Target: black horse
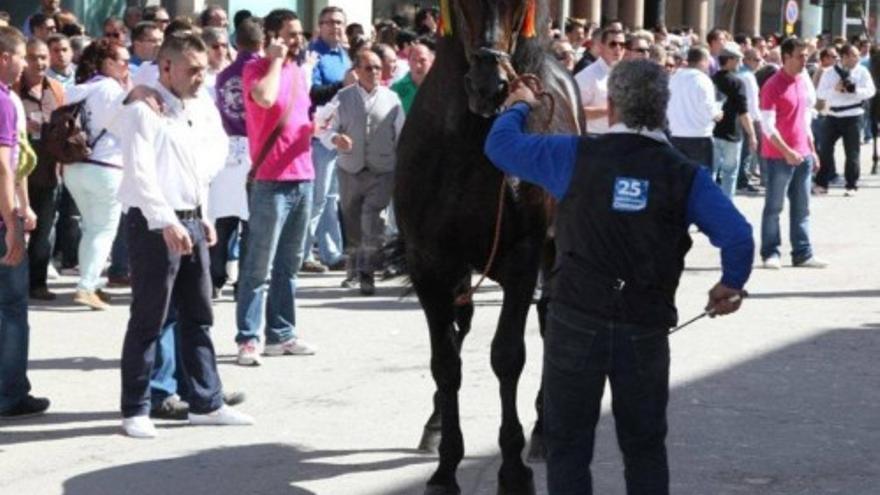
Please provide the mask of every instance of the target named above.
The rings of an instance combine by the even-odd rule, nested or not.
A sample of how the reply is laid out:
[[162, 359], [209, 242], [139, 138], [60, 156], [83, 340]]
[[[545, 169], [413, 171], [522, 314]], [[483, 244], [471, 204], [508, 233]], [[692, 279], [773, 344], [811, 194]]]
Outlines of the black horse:
[[[494, 117], [507, 95], [513, 74], [534, 74], [556, 104], [544, 106], [530, 117], [529, 128], [544, 132], [580, 133], [584, 123], [574, 80], [545, 49], [548, 41], [542, 30], [548, 21], [546, 0], [449, 0], [447, 24], [453, 32], [439, 39], [436, 63], [418, 92], [399, 143], [394, 200], [399, 227], [406, 245], [410, 277], [428, 321], [431, 345], [431, 369], [437, 388], [434, 398], [434, 413], [426, 425], [422, 445], [429, 448], [439, 440], [439, 467], [428, 483], [427, 494], [460, 494], [454, 473], [465, 452], [459, 422], [458, 392], [461, 382], [460, 348], [471, 324], [474, 308], [471, 301], [455, 303], [458, 297], [470, 291], [472, 271], [484, 271], [493, 245], [501, 186], [506, 187], [497, 255], [487, 274], [505, 290], [500, 318], [491, 349], [491, 365], [499, 381], [502, 406], [502, 421], [499, 437], [503, 460], [499, 473], [499, 494], [533, 494], [532, 473], [520, 456], [526, 442], [516, 408], [517, 385], [525, 362], [524, 328], [541, 264], [547, 252], [549, 219], [547, 195], [538, 186], [507, 180], [483, 155], [483, 146]], [[532, 21], [537, 28], [537, 36], [527, 32]], [[541, 433], [540, 414], [535, 433]]]

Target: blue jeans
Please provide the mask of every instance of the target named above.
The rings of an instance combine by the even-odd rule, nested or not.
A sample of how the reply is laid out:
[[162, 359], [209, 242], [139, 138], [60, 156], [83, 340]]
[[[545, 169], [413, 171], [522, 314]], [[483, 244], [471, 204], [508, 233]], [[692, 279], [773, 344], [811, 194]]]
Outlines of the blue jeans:
[[265, 309], [266, 321], [266, 344], [277, 344], [295, 338], [295, 295], [297, 274], [303, 260], [304, 247], [312, 202], [312, 182], [293, 182], [255, 181], [250, 192], [250, 218], [248, 224], [247, 248], [241, 263], [238, 286], [236, 315], [238, 331], [235, 342], [242, 343], [259, 339], [259, 331], [262, 325], [263, 302], [268, 280], [268, 296]]
[[780, 159], [768, 159], [766, 173], [766, 193], [761, 226], [761, 257], [765, 260], [774, 256], [780, 256], [781, 235], [780, 231], [779, 216], [783, 208], [786, 194], [789, 198], [790, 228], [790, 240], [792, 248], [792, 260], [795, 265], [810, 259], [813, 255], [809, 237], [809, 207], [811, 183], [811, 174], [813, 163], [812, 157], [807, 157], [804, 162], [796, 166], [792, 166]]
[[669, 475], [666, 449], [668, 388], [670, 358], [667, 328], [629, 324], [597, 318], [569, 306], [553, 302], [550, 307], [545, 344], [543, 381], [544, 401], [544, 432], [548, 452], [546, 464], [549, 493], [556, 495], [589, 495], [593, 493], [590, 466], [593, 455], [596, 425], [600, 417], [601, 401], [607, 378], [611, 386], [613, 413], [619, 446], [623, 454], [627, 495], [669, 495]]
[[721, 188], [723, 192], [728, 198], [732, 198], [735, 192], [740, 160], [740, 150], [742, 145], [742, 141], [733, 142], [719, 138], [715, 138], [714, 143], [713, 176], [720, 174], [721, 180]]
[[[0, 413], [5, 412], [17, 405], [21, 400], [25, 399], [30, 391], [30, 384], [26, 374], [27, 370], [29, 339], [28, 308], [29, 274], [29, 263], [26, 257], [15, 267], [0, 265]], [[6, 252], [5, 238], [6, 228], [0, 225], [0, 257], [5, 256]]]
[[179, 370], [177, 363], [177, 334], [176, 330], [177, 322], [177, 308], [171, 305], [159, 336], [155, 355], [155, 359], [150, 379], [150, 388], [151, 408], [155, 408], [168, 397], [178, 393], [178, 379], [177, 374]]
[[312, 248], [317, 241], [320, 261], [329, 265], [335, 264], [341, 259], [344, 250], [338, 209], [339, 189], [336, 167], [337, 152], [327, 148], [317, 140], [312, 139], [312, 152], [315, 175], [312, 205], [308, 229], [308, 237], [305, 243], [305, 260], [313, 261]]

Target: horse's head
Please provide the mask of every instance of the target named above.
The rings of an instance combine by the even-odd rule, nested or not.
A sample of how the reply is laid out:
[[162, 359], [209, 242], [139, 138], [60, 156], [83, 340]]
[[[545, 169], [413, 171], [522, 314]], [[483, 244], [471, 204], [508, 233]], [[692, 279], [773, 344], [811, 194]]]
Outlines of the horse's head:
[[535, 36], [535, 17], [538, 0], [449, 0], [449, 13], [454, 18], [453, 27], [459, 31], [456, 35], [462, 42], [469, 65], [469, 69], [465, 76], [465, 87], [468, 98], [469, 109], [474, 113], [485, 116], [494, 115], [507, 97], [512, 71], [511, 58], [516, 50], [521, 37]]

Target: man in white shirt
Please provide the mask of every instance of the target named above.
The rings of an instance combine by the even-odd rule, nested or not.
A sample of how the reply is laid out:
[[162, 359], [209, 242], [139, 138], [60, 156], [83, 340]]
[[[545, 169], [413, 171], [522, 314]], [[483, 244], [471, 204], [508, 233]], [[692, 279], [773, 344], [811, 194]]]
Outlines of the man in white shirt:
[[[761, 67], [763, 62], [757, 50], [753, 48], [744, 49], [743, 65], [737, 75], [743, 82], [745, 90], [749, 115], [755, 128], [755, 134], [759, 142], [758, 149], [760, 149], [761, 134], [760, 129], [760, 121], [761, 117], [759, 88], [755, 74]], [[740, 166], [737, 179], [737, 190], [747, 193], [756, 193], [760, 190], [749, 183], [749, 175], [758, 172], [758, 153], [750, 150], [748, 146], [743, 146], [741, 150]]]
[[604, 134], [609, 130], [608, 113], [608, 91], [607, 82], [612, 68], [623, 58], [626, 42], [624, 33], [619, 30], [607, 28], [602, 32], [600, 48], [600, 57], [586, 68], [574, 76], [580, 90], [581, 98], [587, 121], [586, 130], [588, 134]]
[[164, 113], [158, 114], [144, 102], [134, 102], [124, 108], [117, 123], [122, 141], [124, 171], [118, 197], [126, 210], [126, 231], [129, 242], [132, 293], [131, 312], [122, 353], [122, 399], [123, 429], [127, 435], [139, 438], [154, 438], [158, 433], [149, 418], [150, 404], [149, 378], [154, 364], [156, 343], [171, 304], [177, 309], [181, 360], [186, 367], [190, 424], [239, 425], [253, 424], [253, 418], [224, 405], [210, 332], [213, 321], [208, 247], [217, 240], [213, 226], [201, 217], [206, 205], [208, 183], [224, 164], [227, 139], [216, 110], [210, 101], [195, 99], [204, 81], [207, 62], [206, 47], [198, 36], [183, 34], [166, 37], [159, 54], [160, 80], [156, 88], [163, 103]]
[[716, 93], [714, 85], [708, 74], [711, 56], [705, 47], [694, 47], [689, 50], [687, 56], [688, 66], [677, 71], [670, 80], [670, 100], [666, 110], [672, 144], [688, 158], [710, 169], [713, 163], [713, 142], [712, 135], [715, 124], [724, 115], [716, 101]]
[[374, 272], [381, 264], [379, 255], [384, 227], [380, 214], [389, 205], [393, 188], [393, 172], [395, 165], [395, 150], [405, 117], [401, 102], [396, 93], [381, 85], [382, 62], [378, 53], [363, 49], [357, 56], [356, 72], [359, 83], [343, 89], [335, 96], [331, 105], [336, 105], [336, 111], [322, 140], [329, 149], [339, 149], [338, 173], [343, 220], [349, 251], [348, 274], [344, 287], [360, 286], [361, 295], [371, 295], [375, 293]]
[[828, 113], [819, 145], [820, 159], [820, 169], [816, 177], [816, 186], [827, 191], [829, 183], [836, 175], [834, 148], [838, 139], [843, 138], [846, 159], [845, 163], [846, 197], [855, 195], [860, 172], [860, 125], [864, 110], [864, 101], [873, 97], [876, 91], [871, 75], [867, 69], [860, 64], [859, 50], [854, 45], [846, 45], [840, 49], [841, 62], [823, 74], [819, 82], [817, 93], [818, 98], [824, 101]]

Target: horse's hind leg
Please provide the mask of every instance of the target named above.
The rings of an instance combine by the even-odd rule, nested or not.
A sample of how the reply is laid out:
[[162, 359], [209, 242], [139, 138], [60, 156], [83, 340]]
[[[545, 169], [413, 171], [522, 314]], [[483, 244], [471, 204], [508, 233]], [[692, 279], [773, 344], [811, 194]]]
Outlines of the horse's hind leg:
[[455, 474], [458, 466], [464, 454], [464, 446], [459, 421], [458, 393], [461, 382], [461, 362], [459, 354], [459, 347], [454, 326], [454, 284], [447, 284], [441, 279], [427, 279], [422, 276], [414, 276], [413, 281], [428, 322], [431, 345], [431, 370], [437, 389], [435, 396], [435, 407], [439, 412], [441, 431], [441, 437], [439, 447], [439, 466], [429, 481], [426, 490], [426, 495], [456, 495], [460, 493]]
[[[418, 449], [426, 452], [437, 453], [441, 438], [441, 419], [438, 402], [440, 400], [438, 396], [439, 392], [435, 392], [433, 400], [433, 409], [432, 413], [424, 427], [422, 437], [419, 443]], [[466, 305], [456, 305], [454, 309], [455, 319], [457, 330], [455, 336], [458, 351], [460, 355], [464, 340], [471, 328], [472, 319], [474, 312], [474, 306], [471, 300]], [[466, 293], [470, 290], [471, 284], [470, 275], [469, 273], [456, 291], [457, 295]]]
[[528, 256], [522, 256], [522, 249], [511, 252], [508, 259], [516, 260], [516, 266], [508, 265], [504, 278], [504, 300], [497, 330], [492, 343], [491, 358], [492, 367], [499, 381], [502, 406], [502, 422], [499, 434], [499, 443], [502, 454], [502, 463], [499, 473], [498, 493], [506, 495], [533, 495], [535, 492], [531, 469], [525, 466], [521, 457], [525, 442], [522, 426], [518, 416], [516, 402], [518, 384], [525, 362], [525, 352], [524, 333], [526, 320], [536, 281], [537, 263], [528, 263]]
[[[543, 340], [545, 334], [547, 317], [549, 309], [549, 305], [552, 295], [552, 270], [555, 260], [555, 243], [550, 240], [544, 243], [542, 257], [542, 286], [541, 297], [536, 305], [540, 334]], [[538, 392], [535, 403], [536, 414], [537, 418], [531, 436], [530, 445], [527, 458], [530, 462], [542, 462], [546, 460], [546, 447], [543, 433], [544, 429], [543, 392], [542, 385]]]

